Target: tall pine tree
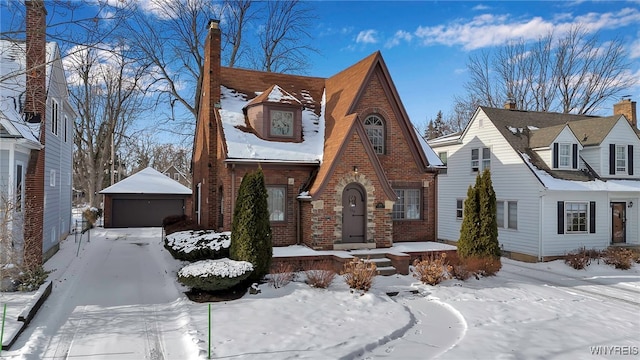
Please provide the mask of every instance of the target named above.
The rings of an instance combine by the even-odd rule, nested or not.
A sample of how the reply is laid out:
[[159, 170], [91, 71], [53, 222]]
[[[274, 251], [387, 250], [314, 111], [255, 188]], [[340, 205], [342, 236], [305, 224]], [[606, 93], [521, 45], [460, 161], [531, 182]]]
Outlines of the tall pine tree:
[[498, 238], [498, 233], [496, 211], [496, 195], [492, 185], [491, 174], [489, 169], [485, 169], [482, 174], [480, 181], [480, 186], [477, 190], [479, 206], [479, 215], [480, 225], [478, 243], [478, 255], [485, 257], [499, 258], [501, 254]]
[[464, 201], [463, 218], [462, 224], [460, 232], [460, 237], [457, 244], [457, 252], [460, 257], [464, 258], [474, 255], [476, 242], [479, 236], [479, 205], [476, 187], [470, 185], [468, 189], [466, 201]]
[[269, 273], [272, 255], [272, 232], [270, 224], [267, 199], [268, 195], [264, 181], [264, 174], [260, 168], [254, 172], [246, 174], [242, 180], [235, 206], [231, 237], [230, 258], [239, 261], [247, 261], [253, 264], [254, 271], [249, 278], [250, 281], [258, 281]]
[[469, 186], [467, 196], [464, 205], [463, 221], [460, 232], [460, 237], [458, 243], [458, 255], [462, 258], [474, 257], [483, 258], [500, 258], [501, 254], [498, 239], [498, 235], [496, 213], [496, 196], [493, 188], [489, 169], [485, 169], [483, 173], [477, 176], [475, 186]]

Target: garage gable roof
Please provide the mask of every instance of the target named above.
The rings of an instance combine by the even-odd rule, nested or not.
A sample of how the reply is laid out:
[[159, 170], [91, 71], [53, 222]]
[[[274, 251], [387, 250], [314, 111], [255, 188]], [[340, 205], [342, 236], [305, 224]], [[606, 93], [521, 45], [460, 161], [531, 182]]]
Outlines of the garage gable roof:
[[192, 190], [154, 169], [149, 166], [135, 174], [115, 184], [100, 191], [101, 194], [181, 194], [188, 195], [192, 194]]

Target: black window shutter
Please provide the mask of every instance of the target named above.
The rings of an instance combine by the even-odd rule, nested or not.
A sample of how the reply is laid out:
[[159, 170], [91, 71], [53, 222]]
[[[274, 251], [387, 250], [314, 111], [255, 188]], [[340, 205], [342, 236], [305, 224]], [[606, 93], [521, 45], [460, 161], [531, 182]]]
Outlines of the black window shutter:
[[572, 167], [573, 169], [577, 169], [578, 167], [578, 148], [577, 144], [573, 144], [572, 149]]
[[589, 228], [589, 232], [591, 233], [595, 233], [596, 231], [596, 204], [595, 200], [590, 202], [589, 221], [590, 226]]
[[609, 147], [609, 174], [611, 175], [615, 175], [615, 170], [616, 166], [615, 161], [615, 144], [610, 144]]
[[633, 149], [633, 145], [628, 145], [628, 174], [630, 175], [634, 175], [634, 171], [633, 156], [634, 152]]
[[558, 201], [557, 204], [557, 209], [558, 207], [557, 214], [557, 233], [560, 234], [564, 234], [564, 202], [562, 201]]
[[553, 168], [558, 168], [559, 154], [558, 147], [558, 143], [554, 143], [553, 146], [553, 165], [552, 163]]

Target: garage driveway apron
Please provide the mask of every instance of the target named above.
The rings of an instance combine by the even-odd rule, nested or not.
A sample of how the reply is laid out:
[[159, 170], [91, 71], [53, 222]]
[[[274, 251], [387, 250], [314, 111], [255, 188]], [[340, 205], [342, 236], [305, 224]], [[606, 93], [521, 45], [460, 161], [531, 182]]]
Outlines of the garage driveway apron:
[[[171, 255], [162, 249], [161, 228], [135, 229], [136, 237], [131, 237], [129, 229], [92, 229], [91, 242], [82, 245], [79, 258], [69, 258], [68, 254], [60, 253], [58, 268], [51, 274], [54, 279], [54, 292], [63, 292], [62, 296], [55, 296], [56, 300], [40, 311], [45, 312], [61, 312], [61, 318], [66, 311], [68, 318], [59, 320], [61, 325], [50, 338], [49, 342], [43, 346], [43, 358], [52, 359], [69, 358], [116, 359], [187, 359], [198, 353], [197, 345], [188, 340], [189, 326], [188, 315], [182, 310], [185, 297], [177, 287], [171, 270], [166, 268], [167, 261], [162, 257]], [[69, 245], [76, 246], [71, 236], [60, 252], [73, 250]]]

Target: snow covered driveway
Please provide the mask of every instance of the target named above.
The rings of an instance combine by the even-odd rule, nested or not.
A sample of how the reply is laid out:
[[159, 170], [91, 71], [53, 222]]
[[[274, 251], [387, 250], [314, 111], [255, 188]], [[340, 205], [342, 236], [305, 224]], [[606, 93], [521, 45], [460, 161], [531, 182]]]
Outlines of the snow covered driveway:
[[48, 359], [84, 358], [91, 359], [182, 359], [197, 358], [199, 349], [190, 336], [196, 332], [191, 330], [188, 314], [182, 310], [186, 300], [176, 284], [174, 270], [166, 267], [173, 262], [170, 255], [161, 246], [161, 230], [157, 228], [145, 229], [98, 229], [92, 230], [90, 243], [80, 243], [80, 256], [76, 258], [77, 246], [72, 237], [62, 243], [63, 248], [44, 267], [54, 270], [50, 276], [54, 284], [53, 295], [47, 301], [25, 333], [21, 337], [15, 347], [25, 346], [30, 354], [25, 358]]

